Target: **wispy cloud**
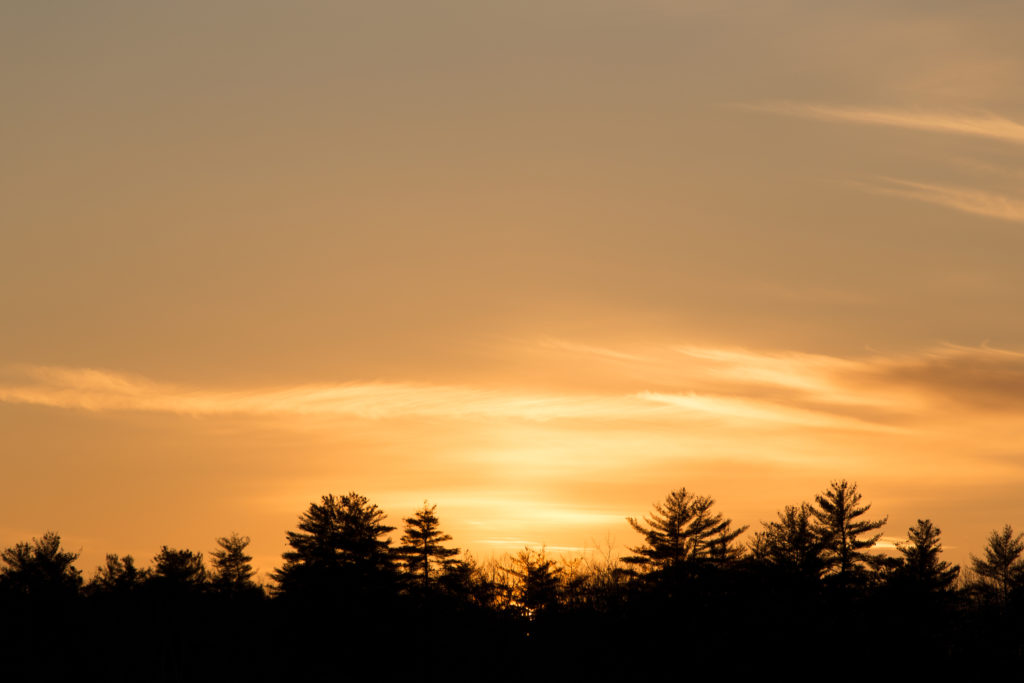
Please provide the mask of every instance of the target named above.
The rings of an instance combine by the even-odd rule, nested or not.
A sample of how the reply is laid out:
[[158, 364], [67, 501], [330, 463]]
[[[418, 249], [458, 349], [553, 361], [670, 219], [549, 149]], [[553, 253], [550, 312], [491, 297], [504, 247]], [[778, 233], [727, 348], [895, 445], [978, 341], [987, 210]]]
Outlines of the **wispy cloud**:
[[[989, 112], [959, 113], [877, 107], [853, 107], [801, 102], [769, 102], [743, 106], [750, 109], [782, 115], [836, 122], [899, 128], [920, 131], [985, 138], [1013, 144], [1024, 144], [1024, 124]], [[879, 194], [884, 194], [946, 207], [961, 212], [1014, 222], [1024, 222], [1024, 200], [976, 189], [928, 183], [892, 178], [883, 178], [877, 183], [856, 183], [862, 189]]]
[[258, 417], [287, 416], [331, 416], [375, 420], [414, 417], [453, 419], [508, 419], [544, 422], [553, 420], [626, 421], [668, 422], [711, 418], [736, 422], [770, 422], [828, 428], [872, 428], [855, 420], [777, 405], [751, 398], [689, 394], [681, 395], [642, 391], [619, 395], [559, 395], [514, 393], [455, 386], [376, 382], [314, 385], [231, 392], [180, 387], [107, 371], [48, 367], [23, 368], [23, 382], [0, 384], [0, 402], [29, 404], [94, 411], [143, 411], [199, 416], [244, 415]]
[[1017, 409], [1024, 399], [1024, 352], [1011, 349], [946, 344], [906, 354], [870, 354], [857, 357], [842, 357], [818, 354], [688, 346], [672, 347], [647, 352], [642, 365], [667, 378], [664, 383], [676, 387], [672, 390], [639, 392], [646, 400], [659, 400], [698, 412], [743, 415], [760, 421], [772, 415], [779, 421], [810, 424], [835, 417], [856, 418], [869, 414], [896, 419], [924, 415], [951, 402], [981, 411], [1002, 407]]
[[708, 396], [691, 393], [686, 395], [649, 392], [641, 392], [640, 397], [654, 403], [667, 405], [695, 414], [702, 415], [748, 423], [771, 423], [795, 426], [878, 431], [901, 431], [896, 428], [872, 423], [858, 418], [827, 414], [826, 412], [770, 403], [760, 400], [746, 400], [741, 398]]
[[360, 382], [304, 385], [233, 391], [181, 386], [104, 370], [49, 367], [23, 367], [0, 383], [0, 402], [97, 411], [139, 411], [201, 416], [311, 416], [376, 420], [414, 418], [469, 420], [586, 421], [593, 425], [626, 421], [667, 424], [713, 420], [727, 425], [767, 425], [875, 432], [904, 430], [900, 422], [954, 403], [984, 411], [1020, 408], [1024, 394], [1024, 353], [983, 347], [945, 346], [906, 356], [872, 356], [851, 359], [822, 355], [689, 347], [663, 349], [660, 353], [604, 351], [595, 355], [590, 347], [565, 345], [558, 349], [573, 349], [582, 358], [577, 372], [588, 372], [587, 358], [593, 362], [636, 363], [650, 373], [662, 367], [665, 378], [659, 387], [643, 386], [627, 368], [626, 381], [633, 385], [626, 391], [575, 393], [511, 391], [471, 387], [393, 382]]
[[986, 346], [974, 347], [947, 345], [911, 356], [877, 359], [862, 371], [848, 378], [850, 389], [857, 392], [865, 383], [874, 384], [874, 390], [882, 390], [886, 387], [896, 386], [928, 396], [934, 405], [952, 405], [955, 409], [993, 414], [1004, 420], [1008, 413], [1018, 414], [1024, 406], [1024, 352]]
[[[253, 417], [298, 416], [351, 418], [369, 420], [416, 418], [468, 420], [579, 421], [602, 424], [616, 422], [674, 423], [713, 420], [736, 425], [770, 423], [834, 429], [884, 429], [854, 415], [836, 415], [832, 406], [820, 408], [793, 405], [782, 396], [760, 397], [750, 385], [791, 386], [824, 394], [829, 386], [808, 376], [792, 372], [792, 362], [746, 354], [690, 351], [690, 357], [707, 367], [691, 369], [691, 378], [674, 377], [679, 392], [652, 391], [642, 385], [622, 393], [534, 393], [488, 390], [471, 387], [388, 382], [325, 384], [232, 391], [180, 386], [104, 370], [49, 367], [21, 367], [17, 381], [0, 382], [0, 402], [102, 412], [130, 411], [202, 416], [249, 416]], [[634, 362], [648, 368], [662, 366], [666, 359], [630, 353], [601, 353], [599, 359]], [[741, 383], [731, 385], [725, 378], [743, 375]], [[576, 352], [591, 357], [590, 347], [579, 347]], [[773, 370], [770, 364], [783, 362]]]
[[[853, 371], [859, 366], [861, 362], [824, 355], [792, 352], [784, 353], [753, 352], [748, 350], [708, 348], [685, 346], [676, 348], [678, 353], [701, 362], [704, 368], [716, 379], [733, 383], [753, 384], [790, 389], [818, 395], [838, 394], [834, 376], [839, 373]], [[843, 400], [840, 395], [834, 400]]]
[[751, 109], [783, 115], [821, 120], [890, 127], [988, 138], [1016, 144], [1024, 144], [1024, 124], [989, 112], [971, 113], [940, 112], [891, 108], [849, 107], [811, 103], [789, 102], [774, 102], [748, 105]]
[[589, 345], [570, 342], [566, 340], [548, 338], [541, 340], [540, 346], [544, 348], [566, 351], [572, 353], [590, 355], [621, 361], [642, 362], [647, 359], [644, 355], [633, 353], [628, 353], [603, 347]]
[[281, 415], [342, 416], [370, 419], [406, 417], [489, 418], [512, 418], [540, 421], [555, 419], [625, 419], [651, 416], [653, 411], [641, 401], [619, 396], [570, 396], [513, 394], [468, 387], [380, 382], [305, 385], [244, 391], [221, 391], [177, 386], [103, 370], [50, 367], [31, 367], [22, 369], [23, 381], [0, 383], [0, 402], [21, 403], [96, 411], [147, 411], [201, 416], [237, 414], [259, 416]]
[[862, 187], [871, 192], [895, 196], [942, 206], [963, 212], [1013, 222], [1024, 222], [1024, 201], [975, 189], [954, 187], [916, 182], [889, 178], [884, 178], [885, 184], [866, 184]]

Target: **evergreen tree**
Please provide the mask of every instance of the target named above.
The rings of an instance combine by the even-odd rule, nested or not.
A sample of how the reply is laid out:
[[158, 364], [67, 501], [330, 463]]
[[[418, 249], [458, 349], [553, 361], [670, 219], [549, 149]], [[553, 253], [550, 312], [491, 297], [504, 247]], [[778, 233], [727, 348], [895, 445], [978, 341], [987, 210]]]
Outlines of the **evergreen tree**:
[[116, 554], [106, 554], [106, 564], [98, 568], [88, 587], [90, 593], [109, 593], [120, 594], [129, 593], [139, 588], [149, 578], [149, 572], [135, 567], [134, 559], [130, 554], [121, 558]]
[[201, 591], [206, 585], [208, 578], [201, 552], [195, 552], [185, 549], [180, 550], [163, 546], [153, 560], [154, 568], [151, 575], [150, 582], [160, 590], [172, 594], [176, 594]]
[[401, 540], [403, 545], [397, 550], [409, 573], [414, 577], [418, 577], [420, 585], [425, 590], [430, 588], [432, 579], [455, 566], [458, 562], [453, 559], [460, 551], [456, 548], [447, 548], [441, 544], [453, 539], [450, 535], [442, 533], [439, 529], [439, 521], [435, 513], [436, 505], [428, 507], [425, 501], [424, 506], [412, 517], [404, 519], [405, 527]]
[[623, 558], [624, 562], [648, 571], [670, 569], [695, 562], [726, 563], [739, 557], [743, 551], [733, 542], [747, 527], [731, 529], [731, 520], [724, 518], [721, 513], [711, 513], [714, 499], [689, 494], [684, 487], [670, 493], [663, 503], [654, 503], [654, 512], [640, 522], [631, 517], [627, 519], [631, 526], [643, 536], [645, 545], [629, 548], [635, 555]]
[[783, 512], [778, 513], [778, 521], [763, 523], [764, 530], [756, 533], [751, 549], [755, 559], [775, 565], [789, 572], [808, 577], [818, 578], [824, 566], [823, 554], [824, 547], [820, 537], [815, 531], [812, 519], [812, 506], [803, 502], [799, 507], [793, 506], [786, 506]]
[[80, 555], [62, 550], [59, 534], [47, 531], [40, 539], [33, 538], [31, 542], [22, 542], [1, 552], [0, 559], [6, 566], [0, 569], [0, 586], [15, 594], [29, 595], [34, 598], [53, 599], [72, 597], [77, 594], [82, 584], [81, 572], [72, 565]]
[[247, 536], [241, 536], [233, 532], [230, 536], [217, 538], [218, 549], [211, 552], [212, 562], [212, 583], [219, 591], [229, 593], [238, 593], [259, 589], [253, 579], [255, 572], [251, 564], [252, 557], [244, 552], [252, 540]]
[[284, 565], [272, 575], [283, 593], [294, 595], [350, 596], [361, 591], [370, 591], [390, 586], [394, 577], [394, 567], [389, 538], [381, 538], [395, 528], [384, 524], [385, 514], [366, 498], [353, 492], [337, 498], [332, 495], [323, 496], [320, 504], [313, 503], [300, 518], [297, 531], [287, 533], [287, 541], [292, 550], [283, 553]]
[[949, 590], [959, 574], [959, 568], [939, 559], [941, 551], [940, 530], [933, 525], [931, 521], [919, 519], [916, 525], [908, 530], [908, 542], [897, 544], [897, 549], [903, 556], [903, 561], [895, 573], [898, 581], [928, 592], [939, 592]]
[[879, 557], [864, 551], [874, 546], [880, 537], [880, 533], [862, 539], [864, 534], [880, 528], [887, 522], [887, 518], [873, 521], [857, 520], [870, 509], [871, 505], [857, 506], [862, 497], [855, 485], [844, 480], [831, 482], [829, 489], [816, 497], [817, 506], [810, 510], [815, 520], [814, 529], [825, 549], [824, 558], [826, 575], [834, 576], [841, 583], [847, 583], [863, 572], [865, 568], [875, 568], [881, 563]]
[[971, 556], [974, 571], [988, 582], [995, 590], [999, 602], [1005, 605], [1012, 590], [1024, 582], [1024, 559], [1020, 558], [1024, 550], [1024, 533], [1015, 536], [1010, 525], [1005, 525], [1003, 532], [993, 531], [988, 540], [988, 545], [985, 550], [985, 558], [981, 559]]
[[511, 573], [517, 580], [514, 587], [513, 601], [527, 616], [534, 618], [555, 611], [559, 606], [562, 594], [563, 569], [552, 559], [548, 558], [544, 550], [537, 551], [527, 547], [513, 559]]
[[470, 604], [480, 607], [491, 607], [495, 606], [496, 586], [489, 580], [484, 567], [476, 562], [467, 552], [463, 558], [445, 567], [439, 576], [435, 586], [447, 595], [456, 597]]

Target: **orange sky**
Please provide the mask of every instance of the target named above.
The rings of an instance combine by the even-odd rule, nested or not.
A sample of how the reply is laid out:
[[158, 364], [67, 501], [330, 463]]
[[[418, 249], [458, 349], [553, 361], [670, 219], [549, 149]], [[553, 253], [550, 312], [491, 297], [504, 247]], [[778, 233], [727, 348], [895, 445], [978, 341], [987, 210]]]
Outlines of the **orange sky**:
[[1018, 36], [1024, 11], [1012, 3], [868, 2], [842, 7], [795, 1], [548, 0], [544, 2], [179, 2], [164, 5], [117, 2], [6, 3], [0, 7], [0, 78], [5, 100], [0, 146], [0, 546], [57, 529], [91, 572], [107, 551], [149, 558], [164, 544], [207, 551], [232, 529], [251, 536], [261, 570], [273, 569], [299, 514], [323, 493], [362, 492], [399, 522], [429, 498], [457, 544], [483, 556], [541, 543], [566, 551], [612, 540], [620, 550], [637, 541], [625, 522], [678, 486], [715, 498], [726, 515], [753, 528], [843, 476], [854, 480], [897, 538], [920, 516], [935, 520], [955, 562], [980, 551], [990, 530], [1006, 523], [1024, 527], [1024, 417], [1024, 191], [1024, 52]]

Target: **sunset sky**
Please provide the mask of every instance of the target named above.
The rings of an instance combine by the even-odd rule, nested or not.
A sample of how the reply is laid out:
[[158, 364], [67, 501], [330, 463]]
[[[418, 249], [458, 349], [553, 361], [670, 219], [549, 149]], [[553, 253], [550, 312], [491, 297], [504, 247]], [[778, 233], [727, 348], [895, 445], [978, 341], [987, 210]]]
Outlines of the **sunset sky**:
[[771, 0], [490, 0], [71, 2], [0, 2], [0, 547], [58, 530], [88, 576], [109, 551], [148, 561], [164, 544], [207, 552], [231, 530], [250, 535], [260, 571], [273, 570], [300, 513], [325, 493], [361, 492], [398, 525], [428, 498], [456, 544], [482, 558], [545, 543], [555, 554], [611, 543], [619, 553], [640, 539], [626, 524], [678, 486], [717, 499], [717, 510], [752, 530], [841, 477], [856, 481], [891, 543], [921, 516], [941, 527], [948, 559], [963, 563], [1003, 524], [1024, 526], [1024, 5], [993, 0], [830, 3]]

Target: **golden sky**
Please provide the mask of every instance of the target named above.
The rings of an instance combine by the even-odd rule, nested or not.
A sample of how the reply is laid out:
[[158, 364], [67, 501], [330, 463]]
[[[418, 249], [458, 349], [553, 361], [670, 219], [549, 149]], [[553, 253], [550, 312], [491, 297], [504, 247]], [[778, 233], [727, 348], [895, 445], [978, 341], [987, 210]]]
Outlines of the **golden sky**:
[[300, 513], [323, 494], [358, 491], [386, 509], [395, 525], [429, 498], [456, 544], [484, 557], [538, 543], [563, 552], [611, 541], [620, 549], [638, 540], [625, 523], [678, 486], [715, 498], [724, 514], [755, 529], [785, 505], [810, 499], [836, 478], [855, 479], [894, 539], [922, 516], [939, 525], [953, 561], [979, 552], [992, 528], [1024, 525], [1024, 169], [1024, 8], [1016, 3], [604, 0], [319, 2], [219, 1], [159, 3], [99, 2], [0, 3], [0, 326], [0, 546], [56, 529], [90, 572], [108, 551], [149, 559], [164, 544], [207, 551], [232, 529], [251, 536], [260, 569], [272, 570]]

